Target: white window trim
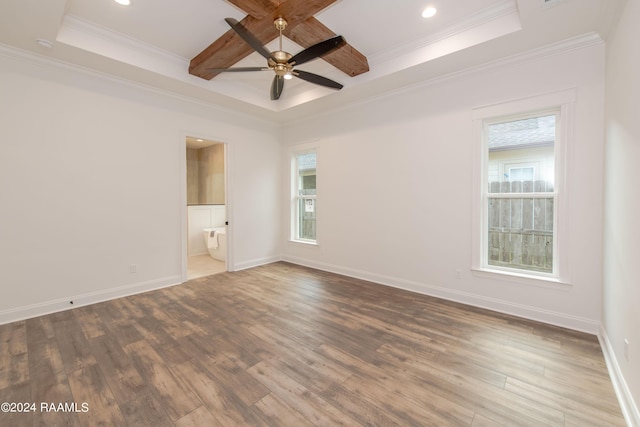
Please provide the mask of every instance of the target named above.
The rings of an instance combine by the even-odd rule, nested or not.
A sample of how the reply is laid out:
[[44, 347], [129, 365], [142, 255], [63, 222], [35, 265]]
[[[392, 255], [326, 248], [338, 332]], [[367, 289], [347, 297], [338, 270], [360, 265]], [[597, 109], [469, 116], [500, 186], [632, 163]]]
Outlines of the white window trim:
[[[482, 199], [483, 219], [481, 237], [482, 242], [481, 255], [481, 269], [515, 275], [524, 275], [546, 279], [555, 280], [559, 278], [558, 269], [559, 265], [558, 254], [557, 221], [559, 209], [558, 204], [558, 189], [554, 186], [554, 192], [510, 193], [487, 193], [488, 179], [487, 169], [488, 163], [487, 158], [489, 150], [487, 141], [482, 140], [482, 149], [485, 154], [482, 177]], [[554, 211], [553, 246], [552, 251], [554, 255], [551, 273], [493, 265], [488, 263], [488, 245], [486, 240], [488, 233], [488, 202], [489, 198], [500, 199], [507, 199], [530, 198], [534, 199], [545, 198], [552, 198], [554, 202]], [[483, 136], [487, 134], [486, 128], [492, 124], [550, 115], [556, 115], [556, 140], [554, 144], [554, 156], [562, 144], [560, 139], [561, 113], [560, 108], [556, 107], [550, 109], [533, 111], [529, 113], [494, 117], [483, 120]], [[555, 171], [561, 172], [557, 162], [554, 157]], [[522, 160], [517, 160], [514, 165], [524, 164]], [[557, 176], [553, 177], [556, 182]]]
[[[300, 238], [298, 237], [299, 221], [298, 203], [300, 198], [317, 200], [318, 190], [318, 176], [319, 162], [318, 147], [315, 145], [305, 145], [301, 147], [299, 146], [289, 152], [290, 172], [290, 197], [289, 220], [290, 224], [289, 237], [289, 242], [299, 243], [309, 245], [318, 245], [318, 225], [316, 221], [316, 240]], [[298, 173], [297, 156], [310, 153], [316, 153], [316, 195], [298, 196]]]
[[[472, 208], [472, 254], [471, 267], [474, 272], [482, 277], [497, 278], [511, 277], [518, 283], [537, 285], [543, 282], [563, 284], [571, 284], [568, 258], [569, 238], [567, 217], [569, 217], [567, 198], [568, 184], [566, 177], [570, 175], [568, 157], [573, 145], [573, 135], [574, 105], [576, 96], [575, 88], [563, 91], [476, 108], [472, 112], [474, 142]], [[502, 268], [488, 265], [486, 258], [487, 234], [486, 236], [487, 210], [484, 198], [487, 181], [486, 166], [488, 162], [488, 151], [483, 140], [484, 135], [483, 128], [486, 120], [522, 115], [528, 116], [538, 111], [559, 110], [560, 121], [556, 124], [559, 144], [555, 148], [555, 176], [554, 191], [556, 195], [554, 218], [554, 274], [530, 272], [525, 270]]]

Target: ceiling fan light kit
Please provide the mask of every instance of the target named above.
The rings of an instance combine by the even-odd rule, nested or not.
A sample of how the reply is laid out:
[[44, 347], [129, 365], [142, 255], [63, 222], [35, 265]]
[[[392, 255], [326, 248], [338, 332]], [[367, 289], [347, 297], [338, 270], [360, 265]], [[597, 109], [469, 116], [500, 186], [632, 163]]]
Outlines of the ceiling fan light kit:
[[315, 44], [294, 55], [284, 51], [282, 47], [282, 33], [288, 23], [284, 18], [279, 17], [274, 20], [274, 25], [279, 34], [279, 50], [270, 53], [255, 36], [236, 20], [232, 18], [224, 19], [227, 23], [246, 43], [267, 60], [267, 67], [259, 67], [209, 68], [210, 71], [223, 72], [244, 72], [273, 70], [275, 74], [271, 87], [270, 95], [272, 100], [279, 100], [284, 88], [284, 81], [296, 77], [311, 83], [338, 90], [342, 89], [343, 85], [325, 77], [312, 73], [297, 69], [295, 67], [334, 51], [346, 44], [346, 40], [341, 36], [335, 36]]

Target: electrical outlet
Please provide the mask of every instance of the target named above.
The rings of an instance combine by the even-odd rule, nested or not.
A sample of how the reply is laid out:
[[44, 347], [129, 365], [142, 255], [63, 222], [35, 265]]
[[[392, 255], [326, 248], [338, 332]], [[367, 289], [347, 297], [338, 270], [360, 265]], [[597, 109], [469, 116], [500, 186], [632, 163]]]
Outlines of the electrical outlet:
[[129, 270], [131, 274], [137, 273], [137, 265], [135, 264], [130, 264], [129, 269]]
[[460, 269], [456, 269], [456, 273], [455, 275], [456, 279], [461, 279], [461, 271]]
[[624, 339], [624, 355], [626, 360], [629, 361], [629, 341], [628, 339]]

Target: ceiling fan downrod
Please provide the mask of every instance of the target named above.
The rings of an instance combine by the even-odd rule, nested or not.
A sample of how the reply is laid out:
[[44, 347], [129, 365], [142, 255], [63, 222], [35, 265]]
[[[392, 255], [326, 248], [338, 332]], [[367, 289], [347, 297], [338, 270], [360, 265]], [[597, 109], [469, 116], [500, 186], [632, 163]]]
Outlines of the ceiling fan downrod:
[[281, 51], [283, 50], [282, 43], [282, 32], [286, 27], [288, 25], [287, 21], [284, 18], [280, 17], [274, 20], [274, 24], [275, 28], [279, 31], [279, 50]]
[[273, 68], [276, 74], [287, 79], [291, 79], [293, 66], [287, 62], [292, 58], [292, 55], [283, 50], [283, 42], [282, 44], [283, 37], [282, 33], [288, 24], [284, 18], [279, 17], [274, 20], [274, 26], [279, 32], [279, 50], [271, 53], [275, 61]]

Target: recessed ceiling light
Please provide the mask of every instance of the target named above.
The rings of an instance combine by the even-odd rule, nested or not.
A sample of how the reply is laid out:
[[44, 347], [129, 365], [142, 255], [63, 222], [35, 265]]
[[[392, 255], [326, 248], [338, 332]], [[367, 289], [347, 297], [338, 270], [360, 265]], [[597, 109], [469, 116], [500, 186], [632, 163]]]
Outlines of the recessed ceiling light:
[[131, 0], [113, 0], [119, 4], [127, 6], [131, 4]]
[[435, 7], [429, 6], [423, 10], [422, 15], [423, 18], [429, 18], [435, 16], [437, 12], [437, 10]]
[[197, 142], [203, 142], [203, 139], [197, 138], [199, 139], [196, 139]]

